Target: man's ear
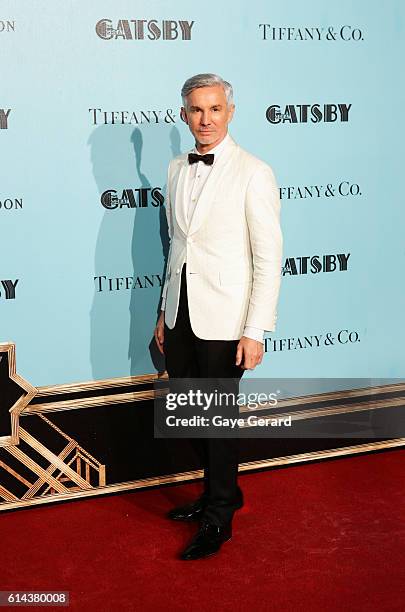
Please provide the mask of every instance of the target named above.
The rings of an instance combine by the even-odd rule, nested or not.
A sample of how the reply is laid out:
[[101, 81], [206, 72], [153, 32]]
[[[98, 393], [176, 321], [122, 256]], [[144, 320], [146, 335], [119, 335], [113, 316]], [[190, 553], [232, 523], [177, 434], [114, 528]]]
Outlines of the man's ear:
[[184, 107], [182, 105], [180, 112], [180, 118], [185, 122], [188, 124], [188, 120], [186, 112]]
[[228, 118], [228, 124], [232, 121], [235, 109], [235, 104], [231, 104], [230, 106]]

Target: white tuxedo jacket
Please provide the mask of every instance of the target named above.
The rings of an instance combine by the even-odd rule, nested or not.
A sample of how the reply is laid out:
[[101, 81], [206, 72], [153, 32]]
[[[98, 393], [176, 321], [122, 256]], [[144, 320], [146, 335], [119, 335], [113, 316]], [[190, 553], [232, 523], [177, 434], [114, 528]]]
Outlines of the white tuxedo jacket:
[[245, 325], [271, 331], [275, 330], [282, 263], [282, 235], [280, 225], [280, 203], [278, 187], [271, 166], [245, 151], [231, 137], [215, 163], [204, 185], [189, 225], [186, 221], [185, 175], [188, 164], [188, 153], [180, 155], [169, 162], [166, 196], [166, 211], [170, 243], [166, 273], [162, 294], [165, 299], [165, 323], [170, 328], [174, 327], [178, 310], [182, 264], [187, 261], [187, 286], [190, 321], [195, 335], [202, 339], [236, 340], [241, 338]]

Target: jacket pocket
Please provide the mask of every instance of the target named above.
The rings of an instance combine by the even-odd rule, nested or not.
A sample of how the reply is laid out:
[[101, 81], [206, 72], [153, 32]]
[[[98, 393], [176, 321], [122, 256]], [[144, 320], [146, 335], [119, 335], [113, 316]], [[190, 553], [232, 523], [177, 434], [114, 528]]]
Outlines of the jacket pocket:
[[230, 269], [224, 269], [219, 271], [220, 285], [227, 285], [246, 284], [252, 282], [252, 278], [251, 274], [249, 270], [243, 269], [234, 268]]

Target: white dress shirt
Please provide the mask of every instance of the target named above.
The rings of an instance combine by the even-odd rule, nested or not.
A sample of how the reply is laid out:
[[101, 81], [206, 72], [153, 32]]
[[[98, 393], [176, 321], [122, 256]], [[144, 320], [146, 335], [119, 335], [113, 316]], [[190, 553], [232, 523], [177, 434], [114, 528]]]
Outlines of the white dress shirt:
[[[187, 208], [187, 223], [189, 224], [197, 204], [204, 185], [213, 166], [206, 164], [201, 161], [189, 165], [186, 172], [185, 185], [186, 194], [189, 204]], [[245, 326], [243, 335], [250, 338], [264, 343], [264, 330], [249, 326]], [[226, 144], [229, 135], [227, 134], [222, 141], [207, 153], [214, 154], [214, 164], [220, 155]], [[202, 155], [195, 146], [190, 152]], [[161, 310], [165, 310], [165, 300], [162, 299]]]

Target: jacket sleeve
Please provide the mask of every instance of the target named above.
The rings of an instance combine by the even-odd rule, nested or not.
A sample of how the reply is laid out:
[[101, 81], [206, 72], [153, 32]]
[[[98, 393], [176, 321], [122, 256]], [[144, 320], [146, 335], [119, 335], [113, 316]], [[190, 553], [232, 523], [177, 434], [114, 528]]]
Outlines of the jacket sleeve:
[[281, 206], [278, 186], [271, 167], [263, 163], [253, 174], [248, 184], [246, 198], [246, 213], [253, 263], [253, 283], [245, 325], [259, 328], [268, 331], [274, 331], [276, 326], [277, 308], [281, 281], [283, 240], [280, 223], [280, 210]]
[[171, 161], [168, 168], [167, 175], [165, 198], [165, 205], [167, 223], [169, 242], [169, 248], [168, 252], [166, 270], [165, 279], [161, 295], [161, 310], [165, 310], [166, 297], [168, 282], [168, 271], [169, 271], [173, 232], [172, 209], [170, 198], [170, 171]]

